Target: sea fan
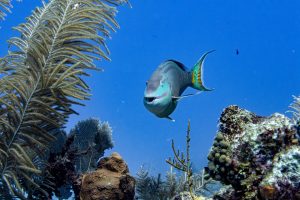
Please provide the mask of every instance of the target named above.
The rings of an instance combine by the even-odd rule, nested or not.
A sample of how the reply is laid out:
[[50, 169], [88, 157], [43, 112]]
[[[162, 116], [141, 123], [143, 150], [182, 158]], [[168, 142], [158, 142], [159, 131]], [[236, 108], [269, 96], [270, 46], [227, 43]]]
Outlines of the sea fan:
[[77, 159], [76, 165], [76, 169], [77, 173], [81, 173], [96, 169], [99, 158], [103, 156], [105, 150], [113, 147], [112, 138], [112, 130], [107, 122], [100, 122], [96, 119], [92, 118], [78, 122], [74, 128], [70, 131], [70, 136], [74, 135], [74, 140], [72, 145], [77, 151], [83, 153]]
[[12, 7], [11, 2], [11, 0], [0, 0], [0, 19], [4, 20], [5, 16], [6, 16], [5, 11], [10, 12], [10, 8]]
[[[85, 69], [96, 69], [93, 60], [103, 58], [108, 59], [107, 54], [109, 53], [104, 41], [109, 34], [118, 25], [114, 19], [116, 11], [114, 6], [126, 2], [126, 0], [52, 0], [48, 3], [43, 2], [43, 6], [35, 9], [32, 15], [27, 18], [27, 22], [15, 27], [22, 35], [9, 40], [11, 50], [8, 54], [0, 63], [0, 72], [2, 73], [0, 81], [0, 191], [9, 191], [10, 195], [25, 199], [29, 189], [39, 189], [47, 195], [36, 182], [41, 175], [41, 169], [39, 163], [32, 160], [42, 160], [48, 146], [56, 138], [50, 133], [56, 129], [62, 127], [70, 114], [77, 113], [70, 107], [74, 104], [82, 104], [78, 101], [88, 99], [89, 93], [89, 88], [81, 77], [86, 74]], [[9, 5], [9, 1], [2, 1], [1, 7]], [[0, 198], [9, 198], [7, 194], [0, 193]]]

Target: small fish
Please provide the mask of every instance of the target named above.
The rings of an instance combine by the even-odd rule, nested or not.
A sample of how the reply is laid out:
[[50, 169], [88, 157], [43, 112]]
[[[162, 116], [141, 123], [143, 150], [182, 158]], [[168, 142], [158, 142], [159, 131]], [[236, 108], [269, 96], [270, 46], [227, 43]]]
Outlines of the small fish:
[[[162, 118], [166, 118], [174, 121], [169, 115], [174, 111], [176, 107], [179, 100], [185, 97], [196, 95], [202, 92], [201, 91], [212, 91], [203, 85], [202, 76], [202, 69], [205, 58], [208, 54], [214, 51], [214, 49], [204, 54], [190, 71], [181, 63], [177, 61], [173, 60], [168, 60], [159, 65], [150, 78], [146, 83], [146, 88], [144, 93], [144, 97], [143, 101], [146, 108], [158, 117]], [[181, 95], [187, 87], [191, 87], [199, 91], [194, 94]]]

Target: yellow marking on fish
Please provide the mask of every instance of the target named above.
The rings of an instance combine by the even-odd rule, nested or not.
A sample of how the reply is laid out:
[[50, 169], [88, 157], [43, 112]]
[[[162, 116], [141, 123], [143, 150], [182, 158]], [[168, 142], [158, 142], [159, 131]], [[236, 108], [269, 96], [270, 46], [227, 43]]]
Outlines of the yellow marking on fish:
[[194, 85], [195, 81], [194, 74], [193, 72], [192, 78], [192, 82]]
[[201, 75], [198, 71], [198, 81], [201, 86], [202, 84]]

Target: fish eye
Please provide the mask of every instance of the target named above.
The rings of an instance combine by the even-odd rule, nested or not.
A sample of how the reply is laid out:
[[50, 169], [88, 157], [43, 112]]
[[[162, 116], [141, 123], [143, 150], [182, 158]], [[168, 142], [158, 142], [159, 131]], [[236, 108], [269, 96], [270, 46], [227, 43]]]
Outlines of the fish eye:
[[146, 87], [148, 85], [148, 81], [146, 81]]

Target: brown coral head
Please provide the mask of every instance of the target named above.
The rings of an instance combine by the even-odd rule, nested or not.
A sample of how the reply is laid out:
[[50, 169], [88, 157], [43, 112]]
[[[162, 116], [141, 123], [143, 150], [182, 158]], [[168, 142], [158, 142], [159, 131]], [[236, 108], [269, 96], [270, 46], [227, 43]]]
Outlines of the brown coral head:
[[100, 160], [98, 164], [98, 169], [106, 169], [113, 172], [117, 172], [123, 174], [129, 173], [129, 170], [127, 165], [120, 155], [118, 153], [114, 152], [115, 153], [112, 153], [110, 157], [105, 157]]
[[261, 195], [263, 199], [271, 200], [275, 200], [276, 194], [275, 196], [276, 190], [276, 188], [274, 186], [270, 185], [263, 185], [259, 187], [260, 195]]

